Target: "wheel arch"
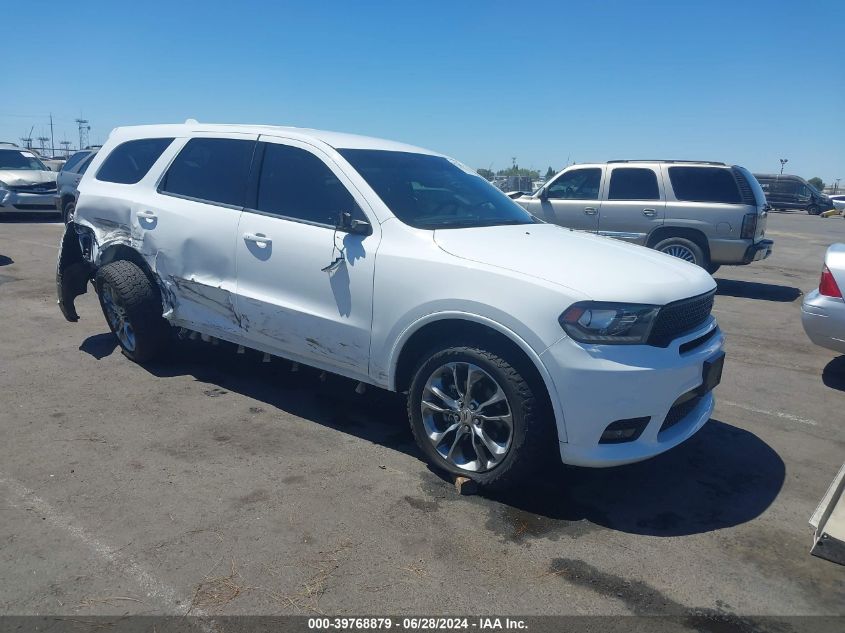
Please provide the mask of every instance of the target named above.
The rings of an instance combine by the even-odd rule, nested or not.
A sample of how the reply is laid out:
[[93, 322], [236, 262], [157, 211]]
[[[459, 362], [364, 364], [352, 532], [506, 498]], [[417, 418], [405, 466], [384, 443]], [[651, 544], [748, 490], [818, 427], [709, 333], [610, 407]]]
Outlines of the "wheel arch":
[[402, 392], [408, 389], [413, 378], [412, 373], [424, 353], [434, 346], [437, 341], [460, 334], [469, 340], [480, 341], [488, 340], [504, 346], [524, 360], [533, 378], [540, 381], [544, 389], [543, 394], [552, 413], [560, 442], [566, 442], [566, 436], [564, 418], [553, 380], [537, 352], [521, 337], [510, 329], [491, 319], [478, 315], [458, 312], [429, 315], [418, 320], [404, 330], [394, 346], [390, 356], [388, 384], [390, 390]]
[[121, 241], [109, 245], [99, 253], [98, 262], [98, 269], [117, 260], [129, 261], [135, 264], [142, 270], [158, 293], [162, 308], [163, 313], [167, 311], [168, 306], [165, 300], [166, 295], [158, 275], [152, 269], [142, 254], [128, 244]]

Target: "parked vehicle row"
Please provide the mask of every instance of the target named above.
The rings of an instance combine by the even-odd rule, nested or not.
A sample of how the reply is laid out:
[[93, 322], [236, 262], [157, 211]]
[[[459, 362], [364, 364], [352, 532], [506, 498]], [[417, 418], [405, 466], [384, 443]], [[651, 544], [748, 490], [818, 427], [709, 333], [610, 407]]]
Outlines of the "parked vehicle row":
[[692, 161], [623, 161], [589, 164], [577, 164], [566, 168], [533, 194], [516, 198], [517, 202], [534, 215], [547, 221], [578, 230], [592, 232], [649, 247], [703, 267], [712, 273], [722, 265], [746, 264], [766, 258], [772, 253], [773, 241], [764, 237], [768, 206], [762, 190], [752, 175], [744, 168], [720, 163]]
[[[107, 322], [126, 356], [140, 363], [155, 359], [166, 347], [175, 326], [407, 394], [409, 422], [422, 451], [434, 466], [494, 486], [511, 485], [526, 478], [553, 451], [564, 463], [598, 467], [634, 462], [660, 454], [694, 435], [710, 417], [724, 359], [722, 335], [711, 312], [717, 285], [705, 270], [686, 261], [619, 241], [542, 222], [460, 162], [428, 150], [378, 139], [295, 128], [188, 124], [118, 128], [81, 177], [75, 212], [65, 231], [57, 269], [58, 304], [69, 322], [79, 319], [73, 302], [93, 281]], [[598, 167], [599, 178], [585, 174], [559, 191], [586, 191], [611, 209], [639, 211], [643, 200], [615, 199], [620, 173], [626, 193], [648, 181], [646, 169], [657, 179], [657, 199], [647, 200], [655, 210], [678, 200], [669, 165], [620, 163]], [[721, 201], [755, 217], [745, 236], [736, 235], [745, 250], [763, 239], [763, 204], [745, 171], [721, 166], [709, 177], [745, 183], [738, 200]], [[725, 228], [726, 241], [743, 228]]]

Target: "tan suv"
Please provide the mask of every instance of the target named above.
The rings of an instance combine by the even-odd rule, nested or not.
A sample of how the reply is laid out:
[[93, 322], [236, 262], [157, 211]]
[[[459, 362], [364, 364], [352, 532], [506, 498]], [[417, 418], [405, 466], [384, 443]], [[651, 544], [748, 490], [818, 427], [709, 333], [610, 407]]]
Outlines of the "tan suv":
[[768, 206], [762, 189], [752, 174], [742, 167], [713, 162], [658, 160], [653, 161], [625, 160], [594, 164], [578, 164], [567, 167], [532, 195], [519, 197], [516, 201], [538, 218], [573, 229], [592, 232], [646, 246], [699, 265], [713, 273], [722, 265], [741, 265], [764, 259], [772, 253], [773, 241], [764, 238]]

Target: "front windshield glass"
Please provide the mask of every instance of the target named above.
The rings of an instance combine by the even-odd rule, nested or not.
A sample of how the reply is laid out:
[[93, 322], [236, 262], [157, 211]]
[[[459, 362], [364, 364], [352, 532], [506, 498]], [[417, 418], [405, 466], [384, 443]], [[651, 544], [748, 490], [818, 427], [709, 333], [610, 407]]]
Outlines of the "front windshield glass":
[[48, 171], [48, 168], [37, 158], [34, 155], [24, 151], [18, 150], [2, 149], [0, 152], [0, 170], [29, 170]]
[[512, 224], [529, 224], [535, 221], [529, 213], [481, 177], [467, 172], [444, 157], [405, 152], [357, 149], [339, 149], [339, 153], [356, 169], [390, 209], [401, 221], [416, 228], [433, 229], [476, 227]]

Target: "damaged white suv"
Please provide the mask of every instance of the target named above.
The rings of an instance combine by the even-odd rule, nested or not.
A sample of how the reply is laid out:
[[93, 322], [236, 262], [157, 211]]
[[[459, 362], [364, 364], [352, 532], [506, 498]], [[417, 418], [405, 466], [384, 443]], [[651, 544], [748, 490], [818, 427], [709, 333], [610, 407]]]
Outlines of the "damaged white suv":
[[408, 414], [416, 440], [433, 466], [501, 487], [527, 477], [552, 446], [565, 463], [599, 467], [633, 462], [654, 456], [686, 440], [706, 423], [714, 407], [712, 390], [721, 377], [723, 337], [711, 315], [716, 283], [698, 266], [645, 248], [542, 223], [461, 163], [430, 151], [378, 139], [295, 128], [188, 124], [118, 128], [82, 178], [74, 222], [65, 231], [57, 272], [59, 304], [68, 321], [78, 320], [73, 300], [93, 281], [108, 323], [128, 358], [145, 363], [164, 350], [173, 325], [319, 368], [387, 389], [408, 392]]

